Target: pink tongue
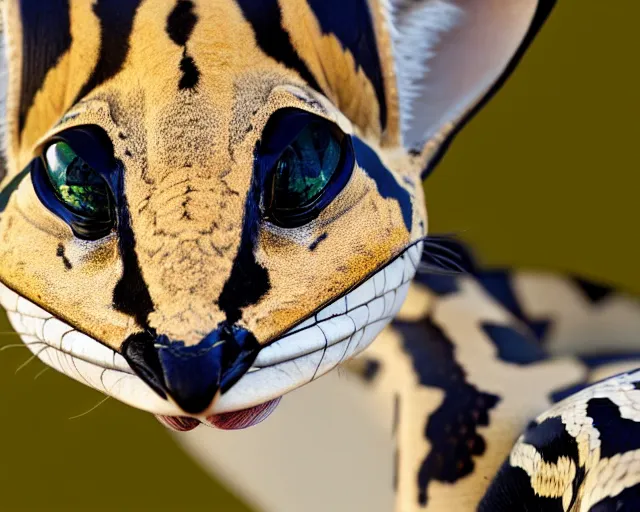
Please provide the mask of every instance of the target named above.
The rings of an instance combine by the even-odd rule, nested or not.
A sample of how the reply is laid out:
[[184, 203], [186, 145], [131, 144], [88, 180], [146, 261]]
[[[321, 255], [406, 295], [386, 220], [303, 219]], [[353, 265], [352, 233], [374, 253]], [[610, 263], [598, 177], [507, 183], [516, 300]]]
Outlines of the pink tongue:
[[279, 404], [281, 396], [271, 401], [257, 406], [242, 410], [228, 413], [224, 413], [210, 416], [206, 419], [207, 423], [216, 428], [227, 430], [235, 430], [247, 428], [256, 425], [269, 417]]
[[[203, 423], [207, 424], [215, 428], [227, 430], [235, 430], [248, 428], [265, 420], [276, 408], [280, 401], [280, 397], [269, 402], [243, 410], [209, 416]], [[200, 420], [188, 417], [156, 415], [156, 418], [164, 425], [172, 430], [179, 432], [186, 432], [194, 429], [200, 424]]]
[[156, 417], [163, 425], [172, 430], [179, 432], [184, 432], [192, 430], [197, 427], [201, 422], [197, 419], [188, 417], [168, 416], [156, 415]]
[[[245, 428], [251, 427], [266, 420], [276, 408], [280, 402], [280, 397], [269, 402], [244, 409], [240, 411], [227, 412], [210, 416], [203, 422], [207, 425], [224, 430], [239, 430]], [[187, 432], [194, 429], [200, 424], [200, 420], [186, 416], [164, 416], [156, 415], [157, 420], [168, 428], [177, 432]]]

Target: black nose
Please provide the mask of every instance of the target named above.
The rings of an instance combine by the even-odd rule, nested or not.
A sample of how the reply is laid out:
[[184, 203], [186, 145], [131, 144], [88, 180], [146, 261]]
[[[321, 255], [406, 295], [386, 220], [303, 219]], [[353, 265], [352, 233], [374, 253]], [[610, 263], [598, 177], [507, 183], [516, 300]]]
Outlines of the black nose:
[[130, 336], [125, 342], [122, 349], [123, 355], [134, 371], [158, 393], [165, 398], [169, 395], [187, 413], [196, 414], [204, 412], [210, 405], [219, 391], [223, 394], [246, 373], [257, 356], [260, 346], [251, 332], [237, 326], [223, 323], [196, 345], [186, 346], [182, 341], [171, 341], [166, 336], [145, 332]]

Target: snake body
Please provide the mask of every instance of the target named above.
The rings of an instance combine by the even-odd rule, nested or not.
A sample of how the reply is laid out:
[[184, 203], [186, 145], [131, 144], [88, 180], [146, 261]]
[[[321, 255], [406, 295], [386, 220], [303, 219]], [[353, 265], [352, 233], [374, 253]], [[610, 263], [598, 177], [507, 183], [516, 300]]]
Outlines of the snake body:
[[[591, 511], [604, 510], [636, 510], [640, 474], [636, 460], [635, 430], [638, 421], [639, 385], [637, 333], [639, 304], [630, 297], [579, 279], [534, 272], [476, 270], [474, 275], [462, 278], [418, 277], [415, 302], [423, 306], [402, 311], [385, 339], [388, 348], [375, 344], [370, 351], [381, 365], [400, 361], [379, 376], [398, 396], [398, 425], [395, 444], [398, 448], [399, 510], [471, 510], [492, 511], [525, 510]], [[394, 350], [398, 356], [392, 357], [383, 350]]]
[[422, 185], [461, 128], [504, 83], [550, 13], [552, 0], [3, 0], [3, 81], [4, 153], [0, 177], [0, 302], [26, 345], [46, 364], [123, 402], [154, 414], [165, 426], [182, 433], [205, 424], [223, 430], [247, 428], [263, 421], [277, 408], [282, 397], [343, 365], [362, 377], [362, 396], [373, 394], [393, 410], [396, 508], [399, 512], [456, 510], [597, 512], [639, 510], [636, 434], [639, 373], [634, 372], [638, 313], [634, 300], [578, 279], [482, 270], [463, 246], [447, 238], [430, 235]]

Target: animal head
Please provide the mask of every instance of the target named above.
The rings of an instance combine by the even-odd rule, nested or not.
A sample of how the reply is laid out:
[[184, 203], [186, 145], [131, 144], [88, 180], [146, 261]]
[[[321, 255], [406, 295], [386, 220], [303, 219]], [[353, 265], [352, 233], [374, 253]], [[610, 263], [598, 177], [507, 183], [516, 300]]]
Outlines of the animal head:
[[0, 277], [2, 301], [14, 326], [40, 359], [73, 377], [133, 405], [160, 415], [221, 419], [227, 413], [251, 408], [251, 423], [271, 401], [321, 375], [365, 349], [399, 308], [418, 264], [428, 225], [421, 180], [434, 166], [458, 128], [500, 84], [550, 8], [534, 0], [205, 0], [7, 0], [3, 10], [8, 73], [5, 126], [6, 172], [0, 186]]

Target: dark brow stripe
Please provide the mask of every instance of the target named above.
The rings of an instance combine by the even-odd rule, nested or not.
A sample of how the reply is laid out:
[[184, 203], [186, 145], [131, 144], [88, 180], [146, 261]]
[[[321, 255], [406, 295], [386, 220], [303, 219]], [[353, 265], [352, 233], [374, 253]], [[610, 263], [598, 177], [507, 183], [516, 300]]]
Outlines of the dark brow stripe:
[[125, 61], [129, 48], [129, 40], [133, 26], [133, 21], [137, 10], [142, 0], [99, 0], [92, 9], [100, 21], [101, 37], [101, 45], [98, 60], [91, 75], [77, 96], [76, 101], [84, 97], [98, 86], [114, 76], [120, 71]]
[[21, 85], [18, 125], [19, 133], [23, 131], [28, 113], [33, 104], [34, 97], [41, 88], [48, 72], [56, 66], [64, 53], [70, 48], [72, 40], [70, 30], [69, 5], [68, 0], [23, 0], [19, 2], [23, 33]]
[[317, 19], [324, 34], [333, 34], [340, 42], [343, 48], [351, 53], [355, 61], [356, 68], [361, 68], [372, 84], [378, 100], [380, 124], [384, 131], [387, 121], [387, 110], [383, 74], [371, 15], [367, 0], [307, 0]]
[[296, 52], [287, 33], [282, 26], [282, 18], [280, 8], [277, 0], [265, 0], [261, 1], [251, 0], [236, 0], [242, 11], [245, 18], [251, 25], [254, 31], [257, 43], [266, 54], [290, 68], [296, 70], [309, 85], [317, 91], [322, 91], [317, 82], [305, 64]]

